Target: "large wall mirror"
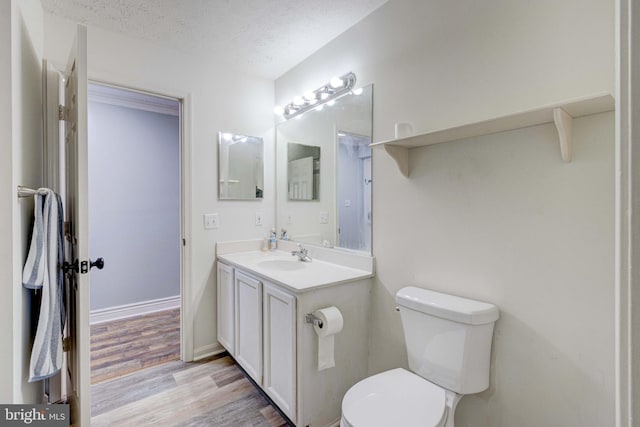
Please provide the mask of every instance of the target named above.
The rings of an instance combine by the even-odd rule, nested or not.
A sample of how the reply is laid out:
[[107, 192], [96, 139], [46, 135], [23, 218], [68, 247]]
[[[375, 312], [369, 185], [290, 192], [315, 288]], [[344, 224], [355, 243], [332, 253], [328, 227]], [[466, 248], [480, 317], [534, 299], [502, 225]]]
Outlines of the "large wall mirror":
[[254, 200], [263, 198], [264, 182], [264, 147], [263, 138], [222, 132], [218, 136], [218, 177], [219, 181], [218, 192], [220, 200]]
[[279, 229], [284, 228], [291, 240], [309, 244], [335, 247], [371, 253], [371, 197], [372, 191], [371, 166], [372, 108], [373, 86], [369, 85], [337, 99], [332, 105], [326, 104], [278, 125], [276, 134], [277, 224]]

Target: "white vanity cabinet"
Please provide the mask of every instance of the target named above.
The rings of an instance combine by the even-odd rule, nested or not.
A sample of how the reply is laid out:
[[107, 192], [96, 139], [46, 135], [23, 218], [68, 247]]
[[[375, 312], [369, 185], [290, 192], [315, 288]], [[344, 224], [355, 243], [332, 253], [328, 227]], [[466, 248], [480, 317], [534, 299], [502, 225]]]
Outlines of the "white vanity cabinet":
[[218, 283], [218, 341], [225, 347], [238, 363], [292, 421], [296, 418], [296, 297], [275, 285], [218, 261], [217, 271]]
[[[219, 255], [217, 264], [218, 290], [218, 340], [288, 418], [298, 427], [325, 427], [337, 425], [340, 419], [342, 397], [351, 386], [367, 376], [369, 304], [372, 275], [365, 270], [341, 267], [317, 260], [299, 265], [288, 252], [280, 254], [252, 252]], [[343, 314], [344, 324], [342, 331], [335, 335], [335, 368], [318, 370], [318, 338], [312, 324], [305, 322], [305, 315], [330, 306], [336, 306]], [[273, 266], [281, 267], [284, 263], [283, 274], [273, 273]]]

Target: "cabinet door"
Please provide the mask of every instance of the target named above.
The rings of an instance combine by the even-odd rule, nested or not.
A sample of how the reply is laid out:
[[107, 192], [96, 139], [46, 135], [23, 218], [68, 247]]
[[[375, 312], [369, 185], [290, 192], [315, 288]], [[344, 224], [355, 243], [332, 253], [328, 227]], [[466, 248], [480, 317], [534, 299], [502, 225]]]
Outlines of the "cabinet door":
[[264, 359], [264, 381], [263, 388], [283, 412], [295, 423], [296, 417], [296, 300], [294, 296], [284, 292], [275, 286], [265, 282], [263, 290], [264, 311], [263, 315]]
[[217, 334], [218, 340], [227, 350], [233, 356], [235, 356], [235, 303], [234, 280], [234, 269], [222, 263], [217, 263]]
[[235, 276], [236, 316], [236, 341], [236, 349], [235, 359], [258, 384], [262, 385], [262, 285], [260, 281], [237, 270]]

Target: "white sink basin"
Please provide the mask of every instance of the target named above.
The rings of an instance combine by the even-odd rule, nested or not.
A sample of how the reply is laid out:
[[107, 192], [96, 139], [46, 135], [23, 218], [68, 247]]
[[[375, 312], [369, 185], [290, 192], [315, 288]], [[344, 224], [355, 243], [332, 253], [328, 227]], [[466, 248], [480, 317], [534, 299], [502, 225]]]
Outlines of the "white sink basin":
[[312, 262], [300, 262], [296, 256], [292, 256], [290, 251], [279, 250], [270, 252], [252, 251], [235, 252], [217, 256], [222, 261], [228, 264], [236, 266], [296, 292], [305, 291], [319, 287], [333, 285], [365, 278], [372, 277], [372, 271], [358, 269], [314, 258]]
[[297, 260], [297, 258], [289, 259], [271, 259], [258, 262], [257, 266], [267, 269], [271, 270], [286, 271], [299, 270], [305, 268], [305, 263]]

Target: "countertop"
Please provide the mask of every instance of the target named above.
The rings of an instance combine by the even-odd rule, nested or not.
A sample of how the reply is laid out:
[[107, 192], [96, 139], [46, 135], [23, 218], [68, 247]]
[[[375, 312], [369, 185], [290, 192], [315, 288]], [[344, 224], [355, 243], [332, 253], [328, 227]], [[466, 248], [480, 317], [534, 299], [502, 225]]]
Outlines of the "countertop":
[[298, 261], [298, 258], [285, 251], [277, 250], [275, 251], [246, 251], [222, 254], [217, 256], [218, 260], [226, 264], [234, 266], [298, 293], [309, 291], [315, 289], [373, 277], [373, 272], [349, 267], [334, 263], [316, 259], [309, 262]]

